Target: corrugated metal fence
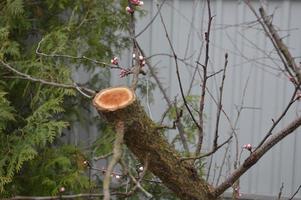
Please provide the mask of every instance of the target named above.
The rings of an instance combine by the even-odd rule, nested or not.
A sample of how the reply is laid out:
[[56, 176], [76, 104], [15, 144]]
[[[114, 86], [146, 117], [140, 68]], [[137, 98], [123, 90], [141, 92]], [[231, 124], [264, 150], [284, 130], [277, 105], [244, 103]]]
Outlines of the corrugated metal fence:
[[[229, 62], [224, 93], [223, 107], [234, 123], [238, 109], [243, 106], [239, 120], [237, 130], [240, 146], [247, 143], [257, 145], [272, 124], [272, 119], [280, 115], [287, 103], [293, 89], [288, 79], [280, 71], [281, 63], [269, 41], [261, 29], [252, 13], [242, 1], [226, 0], [214, 0], [212, 4], [212, 12], [215, 16], [212, 29], [210, 44], [210, 73], [214, 73], [223, 67], [225, 53], [229, 53]], [[301, 183], [301, 133], [296, 133], [287, 138], [265, 155], [263, 159], [246, 174], [241, 179], [241, 192], [249, 194], [277, 195], [282, 182], [284, 183], [283, 196], [290, 196]], [[162, 8], [162, 13], [174, 47], [178, 56], [194, 66], [201, 48], [203, 52], [200, 61], [204, 61], [204, 34], [208, 19], [205, 1], [181, 0], [167, 0]], [[280, 1], [265, 1], [269, 13], [273, 13], [273, 23], [277, 25], [283, 39], [290, 48], [297, 60], [300, 61], [301, 49], [301, 1], [286, 0]], [[147, 55], [166, 54], [171, 54], [160, 19], [157, 17], [150, 27], [138, 38]], [[164, 85], [168, 94], [172, 99], [179, 94], [179, 88], [177, 83], [174, 63], [172, 58], [162, 55], [152, 56], [151, 61], [157, 68], [160, 79]], [[206, 148], [208, 149], [212, 143], [216, 111], [216, 105], [207, 94], [205, 130], [206, 128]], [[157, 12], [156, 1], [145, 0], [146, 16], [137, 19], [137, 32], [143, 29], [151, 20]], [[154, 93], [155, 99], [154, 103], [150, 105], [152, 117], [157, 120], [166, 108], [160, 92], [157, 88]], [[180, 72], [186, 92], [194, 71], [193, 67], [180, 63]], [[225, 153], [225, 148], [213, 159], [213, 168], [210, 174], [209, 180], [214, 183]], [[230, 161], [234, 159], [235, 147], [234, 142], [229, 151], [221, 178], [223, 179], [233, 167]], [[221, 79], [221, 75], [209, 80], [208, 88], [217, 100], [218, 94], [218, 89]], [[221, 135], [218, 141], [223, 141], [230, 133], [230, 128], [226, 118], [222, 115], [221, 122]], [[280, 127], [285, 125], [292, 117], [299, 115], [299, 102], [290, 112], [289, 116], [281, 123]], [[200, 94], [200, 79], [198, 74], [191, 94]], [[112, 85], [121, 85], [117, 72], [113, 74]], [[131, 57], [129, 53], [123, 56], [122, 61], [129, 64]], [[247, 91], [242, 99], [245, 87]], [[253, 2], [255, 7], [259, 3]], [[242, 159], [246, 156], [243, 152]]]

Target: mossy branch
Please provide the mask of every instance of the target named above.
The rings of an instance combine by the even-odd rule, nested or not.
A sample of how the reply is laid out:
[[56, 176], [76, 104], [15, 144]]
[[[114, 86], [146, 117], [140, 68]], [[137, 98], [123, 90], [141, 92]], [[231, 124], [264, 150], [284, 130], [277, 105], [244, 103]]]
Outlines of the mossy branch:
[[[186, 200], [206, 200], [215, 199], [212, 195], [213, 190], [210, 185], [206, 183], [206, 181], [199, 177], [194, 168], [187, 161], [181, 162], [179, 153], [168, 143], [157, 126], [147, 115], [142, 107], [137, 100], [134, 101], [125, 107], [116, 110], [112, 109], [113, 104], [108, 104], [110, 110], [106, 110], [106, 105], [103, 103], [102, 98], [107, 99], [110, 95], [103, 96], [101, 91], [96, 96], [93, 102], [102, 116], [104, 116], [110, 124], [114, 125], [122, 121], [124, 124], [124, 137], [125, 143], [129, 149], [130, 149], [143, 165], [147, 156], [149, 161], [148, 169], [155, 175], [160, 178], [165, 185], [174, 192], [182, 199]], [[118, 91], [121, 93], [113, 95], [120, 98], [118, 99], [127, 99], [122, 97], [122, 91], [124, 95], [129, 97], [128, 92], [132, 90], [123, 87], [123, 89], [112, 88], [112, 91]], [[102, 91], [108, 94], [110, 88]], [[123, 103], [116, 101], [116, 107]], [[131, 101], [131, 98], [126, 101]], [[98, 106], [101, 105], [102, 109]]]

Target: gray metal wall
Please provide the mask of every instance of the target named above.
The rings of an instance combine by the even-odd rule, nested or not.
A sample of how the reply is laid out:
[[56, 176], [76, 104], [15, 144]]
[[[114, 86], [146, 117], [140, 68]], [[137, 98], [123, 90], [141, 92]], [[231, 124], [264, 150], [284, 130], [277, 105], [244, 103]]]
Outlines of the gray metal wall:
[[[226, 80], [223, 106], [233, 122], [237, 114], [237, 108], [241, 106], [244, 87], [247, 88], [244, 100], [244, 106], [237, 129], [240, 148], [243, 144], [250, 143], [256, 145], [263, 137], [272, 124], [271, 119], [279, 116], [289, 99], [293, 88], [287, 78], [279, 70], [281, 63], [270, 43], [256, 22], [254, 16], [242, 1], [226, 0], [214, 0], [212, 4], [212, 11], [215, 16], [212, 30], [210, 56], [210, 72], [215, 72], [223, 67], [225, 53], [229, 53], [229, 62]], [[284, 186], [283, 195], [290, 196], [301, 183], [301, 133], [295, 133], [284, 140], [264, 156], [262, 160], [241, 178], [241, 194], [277, 195], [282, 182]], [[207, 12], [203, 0], [167, 0], [162, 9], [163, 16], [176, 52], [180, 58], [184, 58], [194, 66], [199, 51], [204, 41], [203, 35], [207, 24]], [[271, 0], [266, 4], [270, 13], [274, 12], [273, 22], [277, 25], [283, 38], [299, 62], [301, 53], [301, 1], [285, 0], [281, 1]], [[147, 55], [165, 53], [172, 54], [166, 39], [160, 19], [156, 18], [152, 25], [138, 39]], [[157, 68], [160, 79], [165, 86], [168, 94], [172, 100], [177, 94], [180, 98], [173, 59], [165, 56], [154, 56], [151, 61]], [[211, 146], [216, 113], [216, 107], [209, 95], [205, 107], [206, 120], [205, 125], [206, 132], [205, 151]], [[137, 19], [137, 32], [143, 29], [157, 12], [156, 1], [145, 0], [146, 16]], [[154, 93], [156, 101], [150, 105], [153, 119], [158, 120], [167, 106], [157, 88]], [[180, 70], [185, 91], [188, 87], [193, 73], [193, 67], [180, 63]], [[210, 174], [210, 180], [215, 183], [225, 150], [223, 148], [213, 160], [214, 169]], [[222, 115], [219, 142], [223, 141], [231, 132], [226, 118]], [[234, 158], [235, 146], [233, 142], [230, 151], [230, 155], [222, 173], [222, 179], [227, 176], [228, 172], [233, 169], [231, 162]], [[220, 75], [211, 79], [208, 86], [216, 100], [218, 96], [218, 87], [221, 80]], [[295, 107], [290, 110], [290, 114], [279, 126], [283, 126], [293, 117], [300, 114], [299, 102]], [[113, 72], [112, 85], [120, 85], [127, 81], [118, 78], [118, 72]], [[198, 75], [191, 94], [200, 94], [200, 78]], [[131, 53], [125, 53], [121, 59], [123, 63], [130, 63]], [[204, 48], [200, 61], [204, 62]], [[241, 161], [248, 153], [243, 152]]]

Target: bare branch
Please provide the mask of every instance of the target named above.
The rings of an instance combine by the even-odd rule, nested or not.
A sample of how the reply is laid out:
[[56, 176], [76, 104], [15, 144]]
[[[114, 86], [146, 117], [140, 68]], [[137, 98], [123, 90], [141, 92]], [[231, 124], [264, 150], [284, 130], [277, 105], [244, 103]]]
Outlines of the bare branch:
[[177, 56], [171, 41], [169, 35], [164, 21], [162, 15], [160, 11], [159, 13], [161, 21], [162, 24], [164, 29], [166, 38], [167, 38], [168, 42], [173, 54], [175, 62], [176, 68], [176, 70], [177, 78], [180, 90], [181, 95], [184, 102], [184, 104], [190, 115], [195, 124], [198, 128], [199, 129], [201, 129], [200, 125], [199, 125], [191, 111], [189, 107], [185, 97], [183, 88], [179, 71], [179, 68]]
[[284, 185], [283, 181], [279, 190], [278, 196], [278, 200], [281, 200], [281, 198], [284, 186]]
[[273, 122], [273, 124], [265, 136], [256, 148], [257, 149], [261, 147], [267, 139], [268, 137], [272, 135], [272, 132], [274, 129], [279, 123], [283, 118], [285, 116], [289, 109], [297, 99], [296, 96], [296, 94], [298, 91], [299, 86], [298, 85], [295, 89], [295, 90], [288, 104], [284, 110], [281, 114], [277, 119], [278, 120], [272, 120]]
[[[172, 108], [172, 103], [168, 97], [168, 96], [162, 84], [159, 79], [159, 78], [155, 72], [153, 67], [148, 59], [146, 59], [146, 64], [148, 67], [151, 75], [155, 80], [158, 87], [163, 96], [164, 100], [166, 101], [168, 108], [166, 112], [162, 115], [166, 115], [168, 111]], [[188, 145], [186, 141], [184, 128], [180, 119], [179, 117], [179, 119], [176, 124], [175, 124], [179, 132], [179, 133], [184, 150], [188, 153], [189, 151]], [[140, 46], [138, 42], [136, 40], [137, 49], [138, 47], [139, 51], [144, 58], [145, 56], [145, 54], [143, 50]], [[176, 110], [176, 112], [177, 116], [180, 116], [181, 111]]]
[[298, 193], [301, 188], [301, 186], [300, 184], [296, 191], [289, 199], [290, 200], [292, 200]]
[[213, 148], [214, 150], [217, 146], [218, 138], [219, 125], [221, 113], [222, 107], [222, 101], [224, 85], [226, 75], [226, 71], [228, 62], [228, 55], [226, 52], [225, 56], [225, 60], [223, 72], [222, 81], [220, 87], [219, 86], [220, 93], [218, 105], [217, 116], [215, 130], [215, 134], [213, 144]]
[[46, 57], [59, 58], [77, 59], [78, 60], [86, 60], [95, 64], [100, 65], [111, 68], [112, 69], [124, 69], [119, 66], [113, 65], [114, 64], [109, 64], [105, 62], [100, 61], [84, 56], [75, 56], [64, 54], [48, 54], [40, 51], [41, 45], [44, 40], [44, 38], [40, 40], [36, 49], [36, 54], [42, 56]]
[[120, 121], [116, 124], [116, 136], [113, 151], [113, 155], [112, 159], [109, 164], [104, 178], [103, 183], [104, 200], [110, 200], [110, 193], [109, 189], [111, 177], [111, 174], [115, 166], [119, 161], [122, 155], [122, 146], [124, 142], [124, 122]]
[[160, 11], [166, 0], [163, 0], [161, 4], [160, 3], [160, 7], [157, 3], [158, 9], [156, 13], [150, 21], [139, 33], [135, 35], [135, 38], [137, 38], [147, 30], [153, 23], [157, 17]]
[[260, 14], [263, 19], [264, 24], [266, 25], [270, 33], [270, 34], [274, 40], [275, 44], [277, 45], [277, 49], [280, 50], [280, 51], [285, 59], [288, 66], [294, 73], [298, 80], [299, 83], [301, 81], [301, 77], [300, 70], [297, 65], [293, 57], [285, 44], [274, 27], [271, 20], [268, 19], [266, 12], [263, 7], [260, 7], [259, 10]]
[[203, 65], [201, 65], [203, 68], [203, 78], [201, 88], [201, 96], [199, 106], [199, 128], [197, 146], [195, 151], [195, 155], [198, 155], [201, 151], [204, 135], [204, 121], [203, 116], [205, 101], [206, 88], [208, 76], [207, 77], [207, 72], [209, 60], [209, 53], [210, 45], [209, 47], [210, 39], [211, 26], [213, 18], [213, 17], [211, 13], [211, 9], [210, 0], [207, 0], [208, 14], [208, 20], [207, 29], [205, 33], [205, 41], [206, 45], [205, 46], [205, 60]]
[[231, 141], [231, 140], [233, 136], [230, 136], [228, 139], [221, 144], [216, 146], [209, 152], [198, 156], [190, 157], [184, 157], [180, 159], [181, 161], [188, 160], [194, 160], [201, 159], [205, 157], [207, 157], [213, 154], [223, 146]]
[[214, 195], [217, 197], [222, 194], [225, 190], [232, 186], [239, 178], [241, 176], [249, 169], [268, 151], [275, 145], [287, 136], [294, 132], [300, 125], [301, 127], [301, 116], [300, 116], [294, 120], [279, 132], [273, 135], [268, 139], [266, 141], [263, 145], [251, 153], [251, 155], [244, 161], [242, 165], [237, 168], [231, 175], [226, 178], [226, 180], [217, 187], [216, 187], [214, 191]]
[[98, 160], [105, 159], [111, 156], [112, 154], [113, 156], [113, 152], [109, 152], [111, 153], [108, 153], [104, 155], [93, 158], [93, 160], [97, 161]]
[[[75, 83], [73, 85], [71, 84], [67, 84], [59, 83], [43, 80], [44, 79], [35, 78], [27, 74], [21, 72], [17, 70], [11, 66], [7, 63], [6, 63], [2, 60], [0, 60], [0, 63], [7, 69], [16, 74], [20, 76], [21, 77], [16, 77], [16, 78], [28, 80], [33, 82], [37, 82], [42, 84], [57, 87], [69, 89], [73, 89], [77, 91], [80, 91], [80, 95], [81, 94], [88, 98], [92, 98], [96, 93], [96, 91], [92, 90], [91, 89], [79, 86]], [[83, 91], [85, 91], [89, 93], [90, 95], [85, 94]]]
[[138, 180], [134, 177], [130, 170], [129, 170], [123, 160], [121, 163], [122, 165], [125, 169], [131, 179], [135, 184], [135, 186], [128, 192], [124, 195], [128, 197], [134, 194], [137, 189], [138, 189], [142, 192], [143, 192], [146, 197], [151, 198], [154, 196], [151, 194], [142, 187], [141, 182], [144, 178], [145, 175], [148, 168], [149, 163], [148, 156], [145, 160], [144, 166], [143, 169], [138, 178]]
[[[253, 13], [262, 27], [267, 36], [271, 41], [276, 51], [284, 66], [287, 73], [292, 77], [293, 77], [290, 66], [289, 65], [281, 51], [279, 47], [277, 43], [274, 39], [275, 35], [272, 34], [278, 33], [272, 27], [272, 29], [267, 26], [269, 26], [273, 27], [273, 25], [272, 24], [268, 22], [268, 19], [265, 13], [266, 12], [259, 11], [263, 13], [260, 15], [264, 16], [264, 18], [263, 20], [256, 11], [254, 7], [252, 5], [249, 0], [245, 0], [245, 2], [250, 9]], [[286, 46], [281, 40], [282, 45], [283, 43], [282, 47], [286, 48], [286, 50], [288, 50]], [[276, 40], [279, 39], [279, 35], [278, 38], [276, 35]], [[263, 10], [264, 11], [262, 7], [261, 10]], [[289, 62], [293, 62], [295, 61], [291, 61]], [[299, 77], [298, 80], [300, 80]], [[272, 32], [270, 31], [273, 30]]]

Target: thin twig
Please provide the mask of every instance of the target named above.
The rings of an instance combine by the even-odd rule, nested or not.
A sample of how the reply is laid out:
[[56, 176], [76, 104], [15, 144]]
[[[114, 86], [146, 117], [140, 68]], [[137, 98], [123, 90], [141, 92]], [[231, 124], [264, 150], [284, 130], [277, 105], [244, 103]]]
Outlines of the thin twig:
[[250, 9], [253, 13], [262, 27], [267, 36], [271, 41], [277, 53], [283, 64], [285, 69], [290, 76], [293, 77], [293, 75], [288, 65], [288, 64], [285, 59], [279, 48], [279, 47], [274, 39], [274, 37], [267, 26], [266, 21], [268, 23], [266, 15], [263, 20], [258, 14], [255, 9], [250, 2], [250, 0], [245, 0], [245, 2]]
[[228, 139], [221, 144], [216, 146], [216, 147], [209, 152], [198, 156], [190, 157], [184, 157], [180, 159], [181, 161], [188, 160], [194, 160], [201, 159], [205, 157], [207, 157], [213, 154], [222, 147], [226, 144], [230, 142], [233, 136], [230, 136]]
[[163, 0], [161, 4], [160, 5], [159, 7], [157, 4], [158, 8], [158, 9], [156, 13], [150, 21], [140, 32], [135, 35], [135, 38], [137, 38], [147, 30], [153, 23], [157, 17], [164, 4], [166, 0]]
[[268, 152], [271, 148], [279, 142], [283, 140], [284, 138], [292, 133], [298, 128], [301, 126], [301, 116], [299, 116], [285, 127], [277, 133], [270, 137], [261, 147], [254, 151], [252, 153], [244, 162], [225, 179], [224, 182], [214, 189], [214, 193], [215, 197], [217, 197], [221, 195], [224, 191], [230, 187], [247, 171], [259, 160], [261, 159], [263, 155]]
[[230, 146], [231, 143], [229, 142], [226, 148], [225, 147], [225, 152], [223, 157], [221, 165], [220, 165], [218, 174], [216, 182], [216, 186], [218, 185], [221, 177], [222, 177], [222, 173], [226, 160], [227, 156]]
[[208, 79], [215, 76], [220, 73], [223, 72], [223, 69], [222, 69], [218, 70], [218, 71], [211, 74], [207, 76], [207, 80]]
[[259, 11], [264, 23], [267, 27], [269, 31], [271, 36], [274, 40], [276, 45], [277, 45], [277, 49], [281, 52], [288, 66], [294, 73], [298, 79], [298, 83], [299, 82], [301, 81], [301, 77], [300, 70], [297, 65], [287, 46], [285, 44], [282, 39], [279, 35], [271, 21], [271, 20], [268, 19], [266, 12], [262, 6], [261, 8], [260, 6]]
[[92, 159], [96, 161], [103, 159], [105, 159], [111, 156], [112, 154], [113, 156], [113, 152], [110, 152], [104, 155], [98, 156], [94, 158]]
[[[168, 110], [170, 110], [172, 107], [172, 103], [168, 97], [168, 96], [154, 69], [149, 60], [147, 58], [146, 60], [146, 64], [148, 67], [151, 75], [155, 80], [158, 87], [162, 94], [164, 99], [166, 102], [168, 106]], [[189, 151], [188, 145], [185, 136], [186, 135], [184, 129], [184, 128], [180, 119], [179, 119], [176, 124], [177, 129], [178, 129], [182, 144], [183, 144], [183, 147], [186, 153], [190, 152]], [[145, 56], [145, 54], [143, 50], [139, 44], [137, 40], [135, 40], [135, 43], [139, 51], [144, 58]], [[178, 116], [179, 116], [181, 112], [176, 110], [177, 117]]]
[[148, 168], [149, 162], [147, 157], [146, 160], [144, 164], [143, 171], [140, 173], [139, 178], [137, 181], [136, 179], [129, 171], [129, 175], [132, 180], [135, 184], [135, 185], [127, 194], [127, 196], [130, 196], [135, 193], [136, 190], [139, 189], [144, 193], [146, 197], [151, 198], [154, 196], [148, 192], [141, 186], [141, 182], [143, 179], [145, 175]]
[[132, 38], [133, 46], [133, 54], [136, 56], [132, 58], [132, 63], [133, 67], [132, 71], [133, 75], [131, 84], [131, 88], [135, 91], [136, 90], [139, 78], [139, 74], [140, 72], [141, 66], [139, 62], [139, 57], [140, 53], [138, 48], [137, 45], [137, 41], [135, 38], [135, 24], [134, 13], [131, 13], [130, 20], [129, 29], [130, 37]]
[[[146, 158], [145, 161], [144, 165], [143, 170], [140, 174], [139, 177], [135, 178], [131, 172], [128, 168], [124, 160], [120, 160], [120, 163], [123, 168], [124, 169], [126, 174], [128, 174], [131, 179], [135, 184], [135, 185], [130, 191], [125, 193], [124, 195], [127, 197], [128, 197], [134, 194], [134, 193], [138, 188], [146, 197], [151, 198], [153, 197], [153, 195], [149, 193], [146, 189], [143, 188], [141, 184], [140, 184], [142, 180], [146, 180], [144, 178], [146, 172], [148, 168], [149, 162], [148, 158]], [[150, 180], [149, 180], [149, 181], [153, 182]], [[146, 181], [148, 181], [147, 179]]]
[[205, 33], [205, 44], [206, 42], [205, 49], [205, 58], [204, 65], [200, 65], [203, 67], [203, 78], [201, 88], [201, 96], [199, 106], [199, 123], [200, 129], [199, 127], [197, 146], [195, 151], [195, 155], [199, 155], [199, 154], [201, 151], [204, 135], [204, 119], [203, 119], [205, 100], [206, 90], [208, 75], [207, 77], [207, 72], [209, 60], [209, 53], [210, 45], [209, 47], [210, 39], [210, 35], [212, 22], [213, 18], [211, 13], [211, 9], [210, 0], [207, 0], [208, 16], [208, 20], [207, 29]]
[[268, 138], [269, 137], [272, 135], [272, 132], [274, 129], [276, 127], [286, 114], [291, 106], [297, 101], [296, 95], [299, 89], [298, 89], [300, 85], [296, 87], [295, 86], [295, 90], [288, 104], [284, 110], [281, 114], [277, 119], [278, 120], [272, 120], [273, 122], [273, 124], [265, 136], [261, 141], [257, 147], [255, 148], [257, 149], [261, 147]]
[[221, 113], [222, 105], [222, 101], [224, 85], [226, 75], [226, 71], [228, 62], [228, 55], [226, 52], [225, 56], [225, 60], [223, 72], [222, 80], [221, 84], [219, 88], [220, 92], [218, 105], [217, 116], [215, 128], [215, 132], [213, 144], [213, 148], [214, 150], [217, 146], [218, 138], [219, 125]]
[[122, 146], [124, 142], [124, 123], [123, 121], [119, 121], [116, 125], [116, 136], [113, 149], [113, 156], [107, 168], [107, 169], [103, 182], [103, 186], [104, 200], [110, 200], [110, 193], [109, 189], [111, 177], [111, 174], [115, 166], [119, 161], [122, 155]]
[[96, 93], [96, 91], [92, 90], [91, 89], [79, 86], [75, 83], [71, 84], [66, 84], [54, 82], [48, 81], [30, 76], [30, 75], [23, 73], [17, 70], [11, 66], [7, 63], [6, 63], [2, 60], [0, 60], [0, 63], [7, 69], [16, 74], [20, 76], [16, 78], [28, 80], [34, 82], [38, 82], [42, 84], [57, 87], [69, 89], [73, 89], [77, 91], [82, 91], [79, 93], [83, 95], [84, 91], [88, 92], [90, 95], [85, 94], [84, 96], [90, 98], [92, 98]]
[[300, 184], [296, 191], [289, 199], [290, 200], [292, 200], [298, 193], [301, 188], [301, 186]]
[[183, 88], [179, 71], [179, 68], [177, 56], [173, 46], [167, 30], [163, 17], [160, 11], [159, 13], [161, 21], [162, 24], [164, 29], [166, 38], [167, 38], [168, 42], [173, 54], [175, 62], [176, 67], [176, 71], [178, 83], [179, 85], [180, 91], [184, 104], [190, 115], [195, 124], [198, 128], [199, 129], [201, 129], [200, 125], [199, 125], [194, 116], [192, 113], [191, 109], [189, 107], [185, 97]]
[[[172, 104], [164, 88], [163, 87], [161, 82], [155, 71], [155, 70], [148, 59], [146, 59], [146, 65], [147, 65], [151, 75], [154, 79], [155, 80], [158, 87], [163, 96], [163, 97], [166, 102], [169, 108]], [[137, 47], [139, 50], [142, 56], [145, 57], [145, 54], [142, 48], [141, 47], [137, 41], [136, 43]]]
[[278, 196], [278, 200], [281, 200], [281, 198], [284, 186], [284, 185], [283, 181], [279, 190]]
[[[235, 139], [235, 144], [236, 150], [235, 154], [236, 154], [234, 163], [234, 167], [236, 170], [237, 166], [239, 153], [238, 154], [239, 149], [238, 136], [236, 132], [236, 128], [243, 109], [244, 101], [246, 96], [247, 88], [250, 77], [249, 75], [248, 77], [244, 87], [242, 96], [241, 101], [241, 105], [237, 112], [237, 115], [235, 121], [233, 125], [232, 124], [229, 117], [228, 117], [223, 109], [222, 110], [222, 111], [226, 117], [228, 121], [231, 128], [231, 132], [230, 136], [232, 137], [233, 135]], [[207, 180], [209, 179], [210, 169], [211, 171], [212, 160], [212, 156], [210, 159], [207, 176]], [[208, 89], [208, 93], [212, 98], [216, 104], [217, 105], [218, 105], [217, 101], [214, 99], [212, 94], [211, 94]]]
[[84, 56], [75, 56], [64, 54], [48, 54], [40, 51], [41, 45], [45, 38], [44, 38], [40, 40], [36, 49], [36, 54], [42, 56], [46, 57], [59, 58], [64, 58], [80, 60], [86, 60], [95, 64], [96, 64], [108, 67], [112, 69], [119, 69], [119, 70], [123, 69], [123, 68], [117, 65], [109, 64], [105, 62], [100, 61]]

